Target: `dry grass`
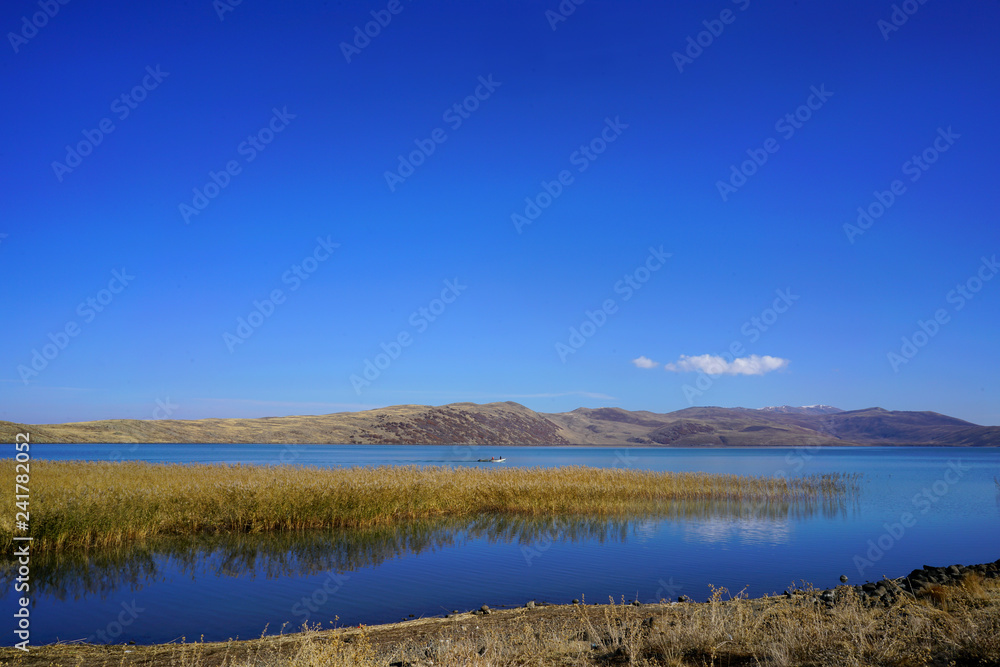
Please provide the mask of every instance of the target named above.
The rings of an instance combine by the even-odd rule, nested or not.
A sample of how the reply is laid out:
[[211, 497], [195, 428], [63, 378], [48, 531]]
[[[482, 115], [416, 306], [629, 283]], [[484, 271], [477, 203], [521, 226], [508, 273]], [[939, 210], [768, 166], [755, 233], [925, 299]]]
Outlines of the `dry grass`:
[[[156, 536], [374, 526], [432, 517], [469, 517], [486, 514], [534, 516], [581, 515], [600, 517], [663, 513], [680, 501], [743, 508], [766, 508], [770, 505], [803, 501], [820, 502], [841, 499], [857, 486], [855, 475], [820, 475], [791, 479], [697, 473], [671, 473], [578, 467], [518, 469], [514, 468], [387, 467], [338, 469], [288, 466], [272, 467], [237, 465], [174, 465], [135, 463], [37, 461], [32, 461], [30, 530], [36, 550], [88, 547], [117, 547]], [[0, 500], [0, 543], [9, 548], [13, 541], [14, 498], [12, 493]], [[14, 461], [0, 462], [0, 474], [13, 478]]]
[[1000, 665], [1000, 580], [969, 577], [957, 585], [946, 586], [947, 606], [925, 599], [901, 598], [890, 606], [873, 606], [845, 587], [838, 590], [838, 602], [831, 608], [813, 602], [811, 592], [796, 596], [748, 600], [719, 589], [708, 603], [634, 606], [622, 604], [561, 606], [496, 612], [488, 616], [465, 614], [449, 619], [433, 619], [361, 629], [317, 630], [245, 642], [189, 643], [154, 646], [108, 646], [56, 645], [33, 649], [30, 654], [0, 648], [0, 665], [92, 665], [132, 667], [308, 667], [331, 666], [384, 667], [390, 664], [482, 667], [631, 665], [643, 667], [743, 666], [838, 666]]
[[560, 429], [545, 416], [513, 402], [482, 404], [458, 403], [441, 406], [401, 405], [371, 410], [318, 415], [255, 418], [182, 420], [172, 419], [118, 419], [58, 424], [32, 425], [0, 421], [0, 442], [14, 442], [17, 433], [30, 433], [32, 443], [201, 443], [334, 444], [379, 443], [495, 445], [504, 444], [531, 445], [535, 444], [566, 445], [572, 443], [558, 434]]

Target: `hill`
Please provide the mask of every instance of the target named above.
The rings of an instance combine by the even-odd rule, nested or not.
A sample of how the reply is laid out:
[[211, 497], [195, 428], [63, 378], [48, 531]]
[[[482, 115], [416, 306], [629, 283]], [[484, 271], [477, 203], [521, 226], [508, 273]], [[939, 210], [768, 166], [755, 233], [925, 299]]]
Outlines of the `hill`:
[[932, 445], [943, 446], [1000, 446], [1000, 427], [986, 427], [934, 412], [890, 411], [879, 408], [844, 411], [829, 406], [789, 407], [754, 409], [740, 408], [694, 407], [667, 413], [625, 410], [620, 408], [581, 408], [565, 413], [537, 413], [515, 402], [482, 404], [458, 403], [441, 406], [403, 405], [358, 412], [251, 419], [158, 420], [108, 420], [48, 425], [31, 425], [0, 421], [0, 441], [11, 443], [18, 432], [30, 432], [32, 443], [278, 443], [520, 445], [689, 446], [703, 447]]

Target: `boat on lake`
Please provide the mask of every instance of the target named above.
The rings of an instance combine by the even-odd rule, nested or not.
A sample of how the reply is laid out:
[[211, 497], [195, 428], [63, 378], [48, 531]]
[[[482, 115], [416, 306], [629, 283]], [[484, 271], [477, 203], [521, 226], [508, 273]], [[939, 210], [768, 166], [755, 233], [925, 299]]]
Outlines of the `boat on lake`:
[[478, 462], [498, 463], [507, 461], [506, 460], [506, 459], [502, 457], [498, 458], [491, 457], [490, 459], [479, 459]]

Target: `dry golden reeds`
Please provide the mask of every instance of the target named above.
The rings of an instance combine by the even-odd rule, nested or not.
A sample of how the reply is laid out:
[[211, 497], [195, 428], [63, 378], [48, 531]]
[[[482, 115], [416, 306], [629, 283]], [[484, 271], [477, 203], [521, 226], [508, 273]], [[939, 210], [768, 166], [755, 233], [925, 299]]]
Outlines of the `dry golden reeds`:
[[[113, 547], [155, 536], [370, 526], [414, 519], [446, 516], [465, 517], [484, 514], [617, 516], [676, 512], [677, 502], [722, 504], [737, 512], [740, 507], [761, 508], [800, 501], [819, 502], [846, 495], [857, 483], [856, 476], [825, 474], [790, 479], [750, 476], [661, 472], [581, 467], [537, 468], [366, 467], [336, 468], [285, 466], [155, 464], [140, 462], [74, 462], [32, 461], [30, 534], [35, 538], [34, 548]], [[10, 545], [14, 532], [13, 496], [7, 496], [0, 521], [0, 543]], [[13, 475], [13, 460], [0, 463], [0, 474]]]
[[32, 648], [30, 656], [12, 648], [0, 648], [0, 664], [98, 665], [105, 667], [385, 667], [402, 664], [474, 667], [541, 667], [631, 665], [638, 667], [706, 667], [710, 665], [733, 665], [854, 667], [858, 666], [911, 667], [918, 665], [1000, 665], [1000, 579], [977, 580], [974, 593], [965, 585], [949, 586], [948, 607], [903, 595], [890, 605], [874, 605], [843, 588], [833, 609], [813, 602], [811, 592], [791, 598], [729, 599], [722, 588], [707, 603], [635, 606], [624, 604], [559, 606], [500, 611], [488, 616], [461, 615], [451, 619], [428, 619], [408, 624], [328, 630], [312, 627], [301, 632], [246, 641], [174, 643], [150, 646], [99, 646], [62, 643]]

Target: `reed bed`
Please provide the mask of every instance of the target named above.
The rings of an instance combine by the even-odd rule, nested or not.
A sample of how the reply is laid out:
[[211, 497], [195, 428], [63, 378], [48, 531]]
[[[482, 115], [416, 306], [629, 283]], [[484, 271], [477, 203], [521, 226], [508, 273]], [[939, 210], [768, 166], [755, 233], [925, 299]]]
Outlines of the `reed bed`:
[[[857, 475], [827, 474], [793, 478], [666, 472], [580, 467], [541, 468], [361, 467], [336, 469], [298, 466], [210, 465], [174, 465], [137, 462], [69, 462], [32, 461], [30, 533], [36, 550], [118, 546], [157, 536], [208, 533], [255, 533], [269, 531], [368, 527], [415, 519], [500, 514], [531, 516], [559, 515], [620, 516], [656, 513], [679, 502], [711, 502], [758, 508], [784, 503], [842, 498], [857, 487]], [[7, 495], [0, 523], [0, 541], [9, 547], [13, 539], [14, 495]], [[12, 478], [14, 461], [4, 461], [0, 467]]]

